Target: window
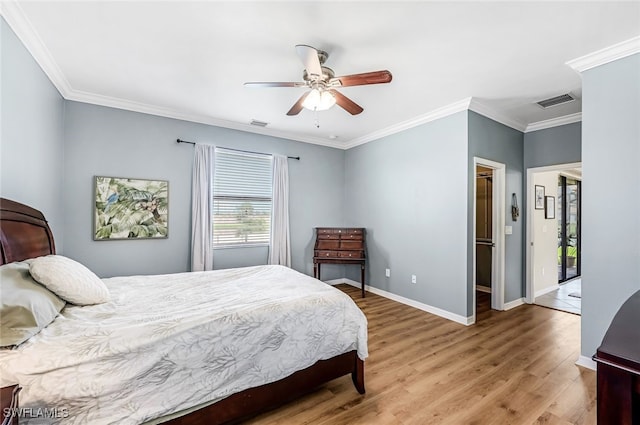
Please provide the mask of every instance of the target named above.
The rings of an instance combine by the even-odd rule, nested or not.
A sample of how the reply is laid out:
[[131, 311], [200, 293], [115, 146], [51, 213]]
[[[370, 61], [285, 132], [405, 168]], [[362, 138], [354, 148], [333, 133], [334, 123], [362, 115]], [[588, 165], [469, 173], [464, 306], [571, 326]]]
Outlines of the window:
[[213, 222], [214, 248], [265, 245], [269, 245], [270, 233], [272, 196], [272, 155], [267, 155], [241, 152], [216, 148], [213, 199]]

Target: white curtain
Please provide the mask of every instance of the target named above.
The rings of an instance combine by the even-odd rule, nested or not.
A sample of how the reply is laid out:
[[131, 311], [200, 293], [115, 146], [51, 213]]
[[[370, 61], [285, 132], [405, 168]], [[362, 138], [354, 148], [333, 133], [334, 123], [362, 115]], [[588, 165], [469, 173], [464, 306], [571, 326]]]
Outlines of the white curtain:
[[273, 155], [273, 182], [272, 205], [271, 234], [268, 264], [273, 264], [291, 267], [291, 254], [289, 224], [289, 190], [288, 161], [286, 156], [278, 155]]
[[195, 149], [192, 182], [192, 232], [191, 265], [191, 271], [213, 270], [213, 225], [212, 218], [213, 184], [215, 157], [215, 146], [196, 144]]

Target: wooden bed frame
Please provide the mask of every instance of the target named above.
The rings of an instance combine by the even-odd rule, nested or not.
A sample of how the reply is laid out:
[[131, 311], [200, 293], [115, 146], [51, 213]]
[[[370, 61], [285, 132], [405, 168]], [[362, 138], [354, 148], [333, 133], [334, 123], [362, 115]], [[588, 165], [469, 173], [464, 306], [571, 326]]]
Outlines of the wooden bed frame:
[[[322, 360], [310, 367], [299, 371], [281, 380], [237, 393], [215, 403], [166, 422], [173, 425], [204, 425], [234, 423], [279, 406], [300, 396], [333, 379], [350, 374], [355, 387], [360, 394], [365, 394], [364, 377], [364, 363], [354, 350], [326, 360]], [[38, 210], [11, 200], [0, 198], [0, 264], [4, 264], [56, 253], [53, 235], [43, 214]]]

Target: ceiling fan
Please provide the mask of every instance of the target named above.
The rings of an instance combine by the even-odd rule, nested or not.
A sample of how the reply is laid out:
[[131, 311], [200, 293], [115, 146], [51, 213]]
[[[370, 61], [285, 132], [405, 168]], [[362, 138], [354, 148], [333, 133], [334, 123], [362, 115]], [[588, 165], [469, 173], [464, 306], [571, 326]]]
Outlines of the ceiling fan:
[[305, 68], [303, 75], [303, 82], [247, 82], [243, 85], [250, 87], [303, 87], [311, 89], [301, 96], [286, 114], [290, 116], [297, 115], [304, 108], [315, 111], [327, 110], [336, 104], [351, 114], [356, 115], [362, 112], [363, 108], [334, 88], [343, 87], [388, 83], [392, 80], [392, 74], [387, 70], [377, 71], [336, 77], [333, 70], [323, 65], [328, 57], [328, 53], [306, 45], [296, 45], [296, 51]]

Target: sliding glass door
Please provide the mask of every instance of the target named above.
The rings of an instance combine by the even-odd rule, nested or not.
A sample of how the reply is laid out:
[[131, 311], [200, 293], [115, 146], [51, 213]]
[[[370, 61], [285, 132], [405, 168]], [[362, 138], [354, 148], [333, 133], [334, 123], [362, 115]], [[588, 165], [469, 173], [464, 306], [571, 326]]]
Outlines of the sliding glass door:
[[557, 212], [558, 222], [558, 279], [560, 283], [581, 275], [581, 257], [580, 253], [581, 237], [581, 181], [563, 176], [559, 176]]

